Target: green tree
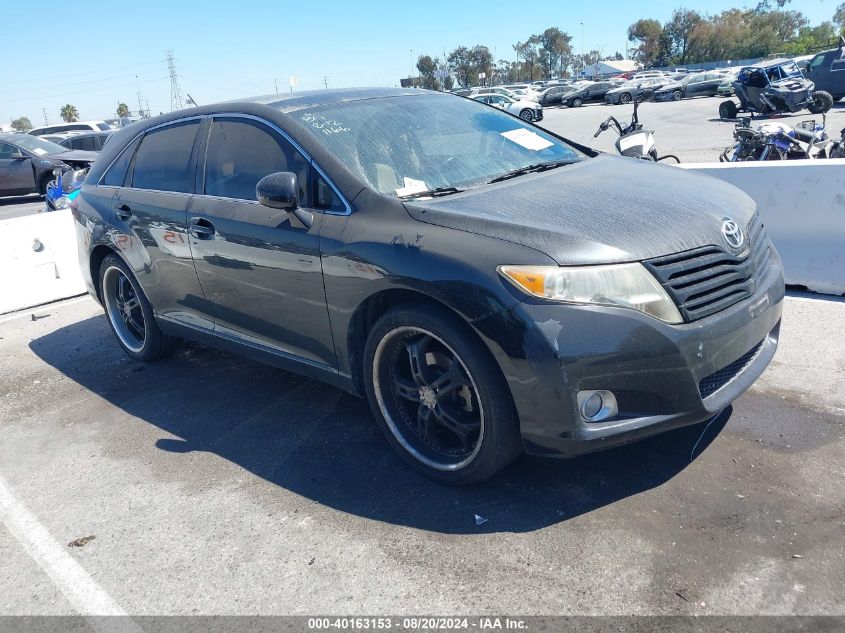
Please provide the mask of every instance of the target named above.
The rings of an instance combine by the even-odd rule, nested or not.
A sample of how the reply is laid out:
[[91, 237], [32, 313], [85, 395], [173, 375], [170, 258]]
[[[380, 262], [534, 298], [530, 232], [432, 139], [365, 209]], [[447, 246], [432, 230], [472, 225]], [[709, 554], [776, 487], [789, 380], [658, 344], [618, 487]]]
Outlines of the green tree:
[[675, 10], [670, 21], [665, 25], [664, 29], [671, 41], [671, 50], [674, 60], [678, 63], [685, 64], [689, 60], [687, 59], [691, 36], [694, 30], [703, 20], [702, 16], [696, 11], [683, 8], [680, 8]]
[[73, 104], [67, 104], [61, 108], [60, 113], [62, 119], [66, 122], [73, 122], [78, 121], [79, 117], [79, 113], [77, 109]]
[[20, 117], [11, 121], [11, 125], [14, 130], [20, 132], [27, 132], [33, 128], [33, 126], [29, 118], [25, 117]]
[[654, 19], [641, 19], [628, 27], [628, 40], [637, 44], [632, 52], [632, 57], [646, 67], [655, 66], [667, 53], [663, 50], [665, 41], [663, 28], [660, 22]]
[[120, 102], [117, 107], [116, 112], [117, 117], [122, 118], [130, 116], [130, 110], [127, 104], [123, 102]]
[[842, 2], [837, 8], [833, 16], [833, 20], [834, 24], [839, 27], [840, 31], [845, 29], [845, 2]]
[[466, 88], [470, 87], [470, 83], [472, 70], [472, 62], [469, 49], [464, 46], [459, 46], [448, 54], [447, 58], [447, 62], [453, 70], [458, 83], [461, 87]]
[[555, 72], [562, 75], [572, 58], [572, 52], [571, 45], [572, 37], [568, 34], [555, 27], [550, 27], [537, 36], [541, 51], [545, 53], [542, 58], [545, 76], [547, 78], [551, 78]]

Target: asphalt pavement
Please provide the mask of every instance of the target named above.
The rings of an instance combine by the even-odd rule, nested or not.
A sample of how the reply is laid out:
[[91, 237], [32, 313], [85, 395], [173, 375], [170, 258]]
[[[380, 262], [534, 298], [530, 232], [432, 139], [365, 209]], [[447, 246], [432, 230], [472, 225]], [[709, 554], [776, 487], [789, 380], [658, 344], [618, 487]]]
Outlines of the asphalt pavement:
[[85, 297], [0, 319], [0, 556], [0, 614], [128, 613], [133, 614], [382, 614], [386, 613], [655, 614], [845, 614], [845, 440], [844, 301], [802, 295], [786, 301], [780, 351], [764, 377], [719, 422], [679, 430], [641, 443], [567, 461], [524, 457], [483, 485], [458, 490], [434, 484], [405, 467], [379, 435], [366, 404], [331, 387], [205, 347], [186, 345], [168, 360], [143, 366], [128, 359], [119, 349], [97, 304]]
[[40, 196], [34, 194], [25, 196], [0, 197], [0, 220], [4, 220], [32, 215], [41, 212], [45, 207], [44, 199]]

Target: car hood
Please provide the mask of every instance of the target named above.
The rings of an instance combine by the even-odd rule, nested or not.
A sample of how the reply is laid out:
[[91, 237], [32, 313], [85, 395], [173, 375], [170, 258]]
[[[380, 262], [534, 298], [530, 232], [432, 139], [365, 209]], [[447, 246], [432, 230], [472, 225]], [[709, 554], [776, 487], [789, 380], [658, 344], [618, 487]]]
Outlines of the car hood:
[[487, 236], [523, 245], [545, 253], [561, 265], [592, 264], [638, 261], [709, 245], [725, 245], [721, 227], [723, 218], [729, 217], [746, 228], [756, 208], [754, 201], [735, 187], [714, 178], [647, 161], [601, 154], [597, 157], [544, 172], [517, 177], [503, 182], [428, 201], [413, 200], [405, 203], [410, 215], [419, 221]]
[[56, 160], [66, 162], [70, 161], [73, 162], [86, 162], [93, 163], [98, 156], [98, 152], [79, 150], [68, 150], [68, 151], [51, 155], [50, 158]]

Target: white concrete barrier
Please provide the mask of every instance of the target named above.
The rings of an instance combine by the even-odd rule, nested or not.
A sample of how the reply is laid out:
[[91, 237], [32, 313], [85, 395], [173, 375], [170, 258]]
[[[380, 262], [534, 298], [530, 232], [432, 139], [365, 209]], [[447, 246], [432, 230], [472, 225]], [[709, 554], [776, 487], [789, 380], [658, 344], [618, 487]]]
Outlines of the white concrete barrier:
[[730, 163], [683, 163], [681, 167], [713, 176], [739, 187], [756, 201], [769, 235], [782, 258], [787, 284], [802, 285], [815, 292], [838, 294], [845, 294], [845, 159]]
[[84, 293], [86, 288], [79, 269], [74, 221], [69, 209], [0, 221], [0, 314], [31, 307]]

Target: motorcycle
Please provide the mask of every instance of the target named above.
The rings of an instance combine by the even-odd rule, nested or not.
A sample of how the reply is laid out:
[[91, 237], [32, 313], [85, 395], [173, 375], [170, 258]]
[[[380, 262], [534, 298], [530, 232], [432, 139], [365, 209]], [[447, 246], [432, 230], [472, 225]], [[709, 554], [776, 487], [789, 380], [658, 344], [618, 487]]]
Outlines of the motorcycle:
[[670, 158], [680, 164], [679, 157], [672, 155], [658, 156], [653, 130], [645, 129], [639, 121], [638, 114], [638, 107], [641, 102], [650, 100], [654, 98], [654, 90], [645, 90], [634, 101], [634, 108], [631, 123], [624, 127], [615, 117], [611, 116], [600, 124], [598, 129], [594, 135], [594, 139], [612, 127], [618, 133], [619, 137], [615, 142], [615, 146], [620, 155], [657, 162]]
[[735, 143], [724, 150], [720, 156], [720, 162], [811, 159], [840, 157], [844, 150], [845, 130], [842, 131], [843, 139], [837, 141], [830, 138], [826, 131], [826, 117], [823, 116], [822, 124], [818, 125], [815, 120], [804, 121], [794, 128], [782, 123], [765, 123], [752, 127], [750, 117], [741, 118], [734, 131]]

